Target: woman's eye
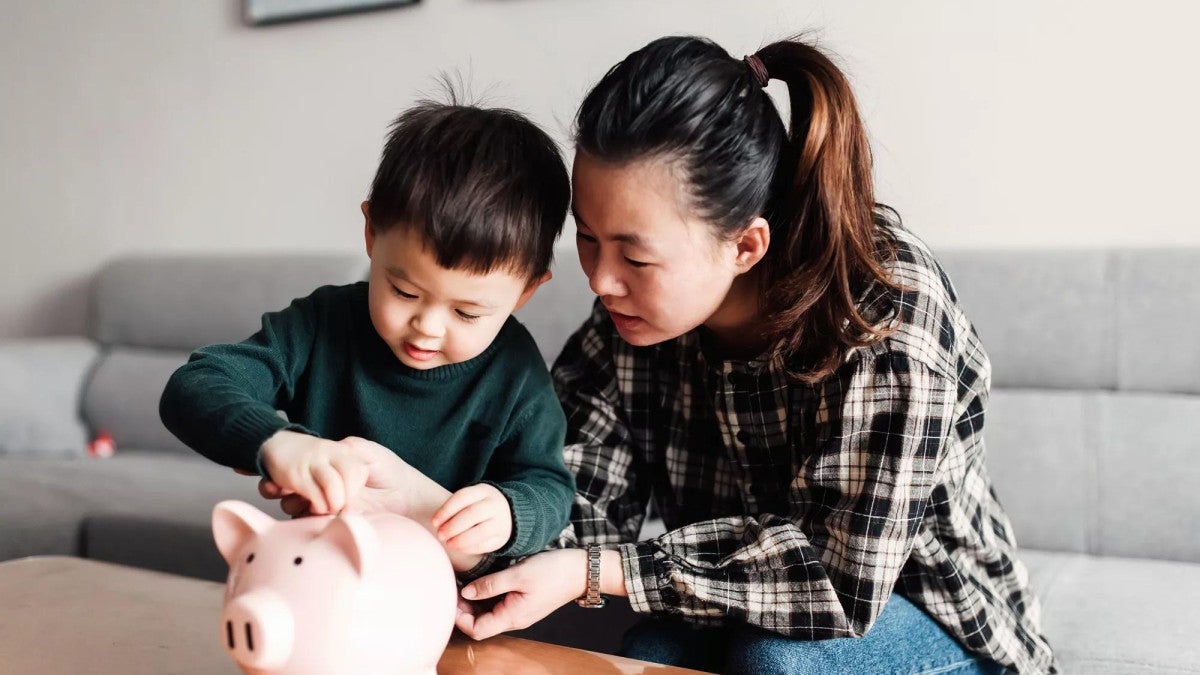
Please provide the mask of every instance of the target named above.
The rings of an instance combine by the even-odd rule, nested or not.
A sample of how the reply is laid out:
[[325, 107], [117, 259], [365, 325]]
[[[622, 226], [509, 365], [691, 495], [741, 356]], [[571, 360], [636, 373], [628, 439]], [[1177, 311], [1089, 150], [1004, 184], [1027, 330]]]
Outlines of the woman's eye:
[[393, 285], [392, 289], [396, 295], [406, 299], [415, 299], [417, 296], [407, 293], [401, 290]]
[[580, 231], [576, 231], [576, 236], [577, 240], [589, 243], [594, 243], [597, 241], [594, 237], [587, 235]]
[[638, 261], [625, 257], [626, 262], [635, 268], [639, 268], [646, 267], [649, 263]]
[[479, 319], [481, 317], [478, 315], [474, 315], [464, 312], [460, 310], [456, 310], [457, 314], [464, 320], [469, 322], [473, 322]]

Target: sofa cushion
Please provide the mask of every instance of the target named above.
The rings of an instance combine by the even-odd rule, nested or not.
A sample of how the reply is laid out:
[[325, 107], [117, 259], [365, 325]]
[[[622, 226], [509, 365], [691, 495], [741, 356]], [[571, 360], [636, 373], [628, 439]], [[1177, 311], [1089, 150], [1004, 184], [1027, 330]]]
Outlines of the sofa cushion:
[[3, 500], [3, 514], [0, 518], [0, 560], [39, 554], [82, 554], [82, 524], [87, 517], [108, 514], [147, 518], [181, 524], [207, 524], [215, 503], [225, 499], [240, 499], [254, 504], [265, 511], [282, 516], [277, 505], [258, 496], [256, 481], [198, 457], [176, 456], [126, 450], [109, 459], [43, 460], [5, 459], [0, 474], [0, 494]]
[[109, 264], [98, 273], [92, 300], [91, 333], [98, 342], [136, 347], [190, 351], [206, 344], [242, 340], [260, 328], [262, 313], [283, 309], [296, 297], [306, 296], [321, 285], [354, 283], [365, 278], [368, 262], [362, 254], [332, 254], [239, 256], [232, 255], [126, 258]]
[[990, 357], [993, 368], [993, 386], [1006, 387], [1083, 389], [1116, 387], [1116, 332], [1113, 319], [1112, 261], [1108, 251], [1025, 251], [951, 250], [937, 254], [967, 314], [977, 330]]
[[1200, 251], [1193, 249], [1176, 250], [1132, 250], [1119, 252], [1115, 294], [1116, 300], [1114, 322], [1119, 328], [1117, 343], [1117, 365], [1119, 386], [1121, 390], [1200, 394], [1200, 350], [1196, 346], [1200, 323], [1195, 309], [1200, 306], [1200, 283], [1196, 283], [1196, 270], [1200, 268]]
[[87, 441], [87, 431], [79, 417], [80, 393], [98, 352], [93, 342], [81, 338], [44, 338], [35, 340], [7, 341], [0, 344], [0, 432], [0, 457], [67, 457], [84, 455]]
[[1200, 646], [1193, 632], [1200, 623], [1200, 564], [1090, 556], [1025, 550], [1020, 554], [1030, 570], [1032, 584], [1041, 602], [1044, 631], [1064, 673], [1200, 673]]
[[1186, 486], [1200, 485], [1200, 464], [1191, 460], [1200, 448], [1200, 397], [1119, 392], [1083, 392], [999, 389], [993, 392], [985, 424], [989, 471], [998, 496], [1012, 521], [1020, 545], [1053, 550], [1200, 562], [1200, 528], [1194, 515], [1200, 512], [1200, 492]]
[[82, 410], [84, 418], [93, 430], [104, 430], [112, 435], [119, 453], [124, 448], [143, 448], [192, 456], [195, 454], [164, 427], [158, 412], [159, 399], [171, 374], [188, 359], [188, 353], [182, 351], [156, 350], [122, 347], [113, 347], [102, 356], [84, 393]]
[[515, 315], [529, 331], [534, 338], [547, 364], [552, 364], [571, 335], [580, 328], [591, 312], [592, 305], [596, 297], [589, 287], [587, 278], [572, 253], [569, 258], [556, 250], [559, 257], [552, 269], [553, 275], [551, 281], [541, 286], [523, 308]]

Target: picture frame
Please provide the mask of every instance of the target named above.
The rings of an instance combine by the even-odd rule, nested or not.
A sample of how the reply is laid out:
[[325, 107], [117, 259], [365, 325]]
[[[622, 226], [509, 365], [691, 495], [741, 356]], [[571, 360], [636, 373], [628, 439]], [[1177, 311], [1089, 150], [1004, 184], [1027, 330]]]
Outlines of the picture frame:
[[250, 26], [261, 26], [352, 13], [364, 12], [416, 4], [420, 0], [243, 0], [243, 18]]

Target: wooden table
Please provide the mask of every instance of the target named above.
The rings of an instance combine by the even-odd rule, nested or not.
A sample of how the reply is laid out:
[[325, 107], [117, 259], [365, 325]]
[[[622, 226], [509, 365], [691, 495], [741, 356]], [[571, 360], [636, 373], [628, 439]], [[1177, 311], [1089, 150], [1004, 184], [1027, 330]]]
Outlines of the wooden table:
[[[239, 675], [240, 671], [219, 642], [217, 628], [223, 593], [222, 584], [77, 558], [50, 556], [19, 559], [0, 563], [0, 675], [35, 674], [70, 674]], [[438, 674], [528, 673], [534, 675], [590, 673], [668, 675], [698, 672], [504, 636], [477, 642], [456, 634], [439, 663]]]

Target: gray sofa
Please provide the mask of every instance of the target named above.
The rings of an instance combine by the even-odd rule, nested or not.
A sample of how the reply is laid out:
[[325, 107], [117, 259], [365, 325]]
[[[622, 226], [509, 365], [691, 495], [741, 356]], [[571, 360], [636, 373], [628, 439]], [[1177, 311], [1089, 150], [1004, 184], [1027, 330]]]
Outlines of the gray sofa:
[[[1200, 672], [1200, 652], [1191, 638], [1200, 628], [1200, 495], [1200, 356], [1191, 311], [1200, 306], [1200, 250], [1180, 251], [949, 251], [941, 257], [993, 359], [993, 398], [987, 421], [989, 465], [998, 494], [1010, 512], [1043, 608], [1044, 626], [1066, 673]], [[0, 560], [39, 554], [72, 554], [204, 578], [223, 579], [225, 567], [210, 541], [208, 518], [213, 503], [231, 496], [275, 508], [257, 497], [254, 480], [210, 464], [183, 447], [157, 420], [157, 399], [168, 376], [196, 345], [241, 338], [257, 329], [260, 314], [326, 283], [348, 283], [364, 276], [366, 260], [350, 254], [279, 257], [136, 258], [116, 261], [97, 274], [92, 291], [89, 336], [0, 342]], [[576, 263], [565, 254], [553, 279], [520, 314], [550, 359], [588, 312], [591, 296]], [[635, 616], [619, 601], [602, 611], [566, 607], [522, 635], [606, 652], [615, 649], [621, 632]], [[84, 440], [101, 428], [113, 434], [119, 451], [112, 459], [87, 458]]]

